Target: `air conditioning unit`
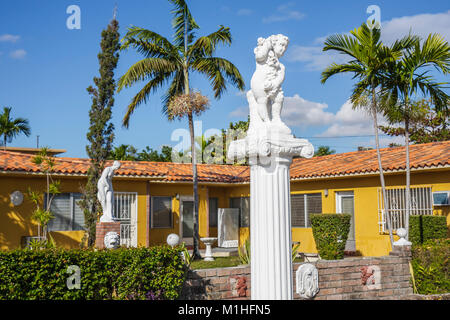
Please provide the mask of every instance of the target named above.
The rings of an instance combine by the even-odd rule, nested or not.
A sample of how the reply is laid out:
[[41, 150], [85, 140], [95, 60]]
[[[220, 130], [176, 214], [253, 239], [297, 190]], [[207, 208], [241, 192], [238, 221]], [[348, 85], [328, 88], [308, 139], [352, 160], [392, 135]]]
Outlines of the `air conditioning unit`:
[[450, 199], [449, 201], [450, 195], [450, 191], [435, 191], [437, 192], [433, 192], [433, 205], [436, 206], [445, 206], [450, 205]]
[[45, 239], [43, 237], [35, 236], [23, 236], [22, 239], [22, 247], [24, 248], [28, 248], [32, 240], [41, 240]]

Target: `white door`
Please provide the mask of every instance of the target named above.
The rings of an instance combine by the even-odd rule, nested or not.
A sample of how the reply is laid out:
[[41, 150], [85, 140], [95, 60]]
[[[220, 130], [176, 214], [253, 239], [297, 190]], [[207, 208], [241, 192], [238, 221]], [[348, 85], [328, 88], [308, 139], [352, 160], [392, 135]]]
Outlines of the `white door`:
[[354, 196], [353, 191], [346, 191], [344, 192], [336, 192], [336, 213], [346, 213], [351, 215], [350, 228], [346, 244], [345, 251], [356, 251], [355, 236], [354, 211]]

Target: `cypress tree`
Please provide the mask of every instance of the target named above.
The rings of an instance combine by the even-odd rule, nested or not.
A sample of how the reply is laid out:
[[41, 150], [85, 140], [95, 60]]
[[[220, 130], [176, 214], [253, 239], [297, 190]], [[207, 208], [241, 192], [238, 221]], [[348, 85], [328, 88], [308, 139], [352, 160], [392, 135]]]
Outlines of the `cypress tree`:
[[86, 147], [86, 152], [90, 159], [90, 167], [88, 170], [88, 181], [82, 191], [82, 199], [79, 203], [84, 213], [86, 234], [83, 242], [90, 246], [95, 245], [95, 236], [97, 219], [102, 209], [97, 197], [97, 183], [104, 168], [105, 161], [111, 151], [114, 138], [114, 126], [111, 121], [116, 85], [114, 78], [114, 70], [118, 64], [120, 46], [119, 41], [119, 24], [114, 14], [113, 18], [107, 27], [101, 34], [101, 51], [98, 55], [100, 77], [94, 77], [95, 88], [91, 86], [87, 88], [92, 100], [92, 105], [89, 113], [90, 125], [87, 137], [89, 143]]

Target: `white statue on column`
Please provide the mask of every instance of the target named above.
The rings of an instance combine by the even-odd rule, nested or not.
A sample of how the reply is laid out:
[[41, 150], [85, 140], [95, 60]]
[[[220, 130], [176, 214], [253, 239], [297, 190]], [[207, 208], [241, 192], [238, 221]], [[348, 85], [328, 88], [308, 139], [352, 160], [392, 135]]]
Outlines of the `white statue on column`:
[[113, 165], [104, 169], [100, 178], [97, 185], [98, 189], [97, 197], [102, 206], [103, 212], [102, 216], [100, 218], [100, 222], [114, 222], [113, 216], [114, 194], [112, 183], [112, 180], [115, 170], [119, 169], [121, 165], [119, 161], [114, 161]]
[[292, 276], [290, 182], [289, 169], [293, 156], [312, 157], [314, 153], [314, 148], [307, 140], [295, 138], [291, 131], [281, 119], [281, 114], [284, 98], [284, 94], [281, 86], [285, 77], [285, 67], [278, 61], [283, 55], [287, 48], [289, 41], [286, 36], [279, 34], [265, 38], [259, 38], [255, 50], [256, 69], [251, 80], [251, 90], [247, 92], [250, 114], [249, 127], [246, 138], [230, 142], [227, 155], [229, 159], [242, 159], [248, 156], [250, 167], [250, 222], [251, 266], [251, 298], [255, 300], [293, 299], [293, 280]]
[[261, 128], [261, 125], [267, 128], [275, 129], [282, 133], [287, 134], [291, 133], [290, 129], [281, 121], [281, 111], [284, 99], [284, 94], [281, 87], [285, 77], [285, 66], [278, 61], [283, 55], [287, 48], [290, 39], [280, 34], [271, 36], [266, 39], [262, 38], [258, 38], [258, 46], [254, 49], [256, 64], [256, 69], [251, 80], [251, 89], [247, 94], [250, 111], [250, 123], [249, 134], [253, 134], [253, 131]]
[[285, 78], [285, 67], [279, 60], [283, 55], [287, 48], [289, 43], [289, 38], [280, 34], [265, 38], [258, 38], [257, 46], [254, 50], [256, 65], [256, 69], [251, 80], [251, 89], [247, 93], [247, 99], [249, 104], [250, 116], [250, 121], [246, 139], [242, 140], [237, 140], [230, 144], [228, 155], [230, 159], [240, 159], [250, 156], [268, 156], [271, 154], [288, 154], [299, 155], [308, 158], [312, 157], [314, 153], [314, 148], [307, 140], [294, 138], [291, 131], [281, 119], [281, 115], [284, 99], [284, 94], [281, 86]]

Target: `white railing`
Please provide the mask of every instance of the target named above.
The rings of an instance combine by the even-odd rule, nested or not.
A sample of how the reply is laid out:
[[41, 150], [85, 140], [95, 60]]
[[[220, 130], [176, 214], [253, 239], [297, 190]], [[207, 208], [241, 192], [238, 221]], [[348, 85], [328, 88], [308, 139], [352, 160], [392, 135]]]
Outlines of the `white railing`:
[[121, 223], [120, 228], [120, 245], [124, 245], [124, 246], [128, 247], [132, 246], [132, 226], [131, 224]]
[[[406, 200], [406, 187], [401, 188], [394, 188], [386, 189], [386, 195], [388, 206], [387, 211], [384, 207], [384, 203], [381, 188], [378, 189], [378, 216], [379, 232], [384, 233], [388, 231], [386, 217], [386, 212], [388, 212], [391, 218], [391, 226], [394, 231], [399, 228], [405, 228]], [[426, 187], [410, 187], [410, 215], [433, 215], [433, 206], [431, 185]]]

